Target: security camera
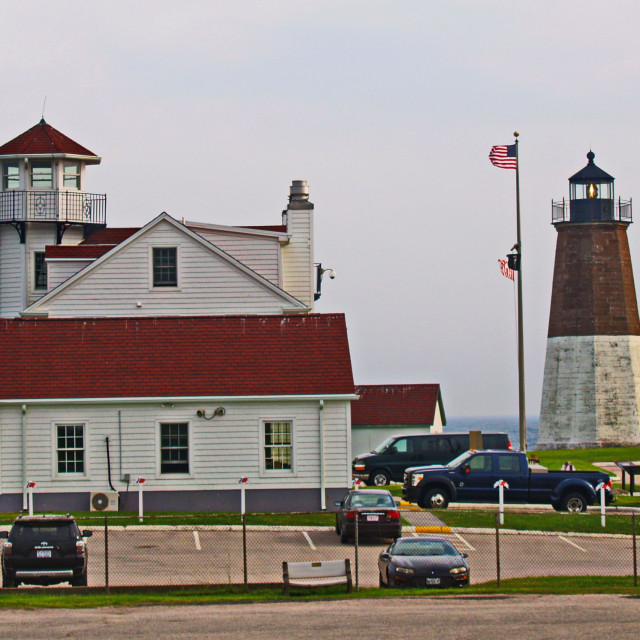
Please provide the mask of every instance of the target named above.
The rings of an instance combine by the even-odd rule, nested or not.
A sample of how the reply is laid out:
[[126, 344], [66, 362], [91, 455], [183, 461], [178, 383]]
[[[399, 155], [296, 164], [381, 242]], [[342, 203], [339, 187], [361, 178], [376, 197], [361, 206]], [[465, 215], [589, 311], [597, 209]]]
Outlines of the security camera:
[[330, 280], [331, 279], [335, 279], [336, 275], [334, 270], [331, 270], [329, 273]]
[[226, 412], [225, 408], [223, 407], [217, 407], [214, 413], [217, 416], [224, 416]]
[[201, 418], [205, 416], [205, 411], [203, 410], [197, 410], [197, 416]]

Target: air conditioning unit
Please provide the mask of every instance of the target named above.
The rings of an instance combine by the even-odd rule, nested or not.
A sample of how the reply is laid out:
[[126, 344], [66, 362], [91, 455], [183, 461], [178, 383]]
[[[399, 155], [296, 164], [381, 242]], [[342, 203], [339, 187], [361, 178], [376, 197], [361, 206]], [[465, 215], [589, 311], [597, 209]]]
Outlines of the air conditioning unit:
[[90, 495], [90, 511], [118, 511], [118, 491], [104, 491], [102, 492], [92, 492]]

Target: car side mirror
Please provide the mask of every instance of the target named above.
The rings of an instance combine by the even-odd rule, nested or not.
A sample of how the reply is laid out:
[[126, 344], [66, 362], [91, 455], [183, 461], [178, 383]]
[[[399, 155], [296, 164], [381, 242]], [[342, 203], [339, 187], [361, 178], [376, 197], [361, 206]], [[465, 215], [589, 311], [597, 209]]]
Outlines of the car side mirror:
[[390, 455], [395, 455], [397, 452], [397, 450], [395, 446], [392, 446], [385, 452]]
[[469, 474], [470, 472], [470, 468], [468, 464], [464, 464], [460, 469], [461, 473], [465, 474]]
[[464, 558], [468, 558], [469, 556], [470, 555], [466, 552], [463, 552], [459, 555]]
[[7, 531], [0, 531], [0, 538], [8, 538], [9, 532]]
[[82, 533], [82, 537], [91, 537], [93, 534], [94, 533], [90, 530], [83, 530]]
[[384, 551], [380, 554], [380, 558], [382, 559], [387, 560], [391, 557], [390, 556], [389, 552], [385, 551]]
[[342, 505], [342, 502], [340, 501], [334, 501], [334, 506], [337, 506], [338, 507]]

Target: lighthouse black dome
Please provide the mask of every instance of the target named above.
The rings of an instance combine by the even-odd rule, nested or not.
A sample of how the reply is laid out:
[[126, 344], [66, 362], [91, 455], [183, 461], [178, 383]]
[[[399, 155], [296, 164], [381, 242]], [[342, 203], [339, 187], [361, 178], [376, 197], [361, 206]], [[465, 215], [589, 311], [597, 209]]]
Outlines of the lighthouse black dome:
[[594, 163], [595, 154], [590, 150], [587, 154], [588, 164], [582, 169], [569, 178], [569, 183], [580, 183], [603, 182], [611, 182], [615, 179], [609, 174], [603, 170]]

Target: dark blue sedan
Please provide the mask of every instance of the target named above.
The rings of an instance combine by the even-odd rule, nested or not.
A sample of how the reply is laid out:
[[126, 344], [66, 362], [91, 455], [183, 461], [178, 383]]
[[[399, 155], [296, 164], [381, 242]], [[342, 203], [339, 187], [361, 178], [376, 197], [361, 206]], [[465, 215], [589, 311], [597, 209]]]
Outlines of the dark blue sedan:
[[399, 538], [380, 554], [378, 562], [379, 568], [379, 583], [381, 587], [451, 587], [468, 585], [470, 580], [470, 569], [466, 553], [459, 552], [451, 542], [441, 536], [426, 536], [422, 537], [405, 537]]

